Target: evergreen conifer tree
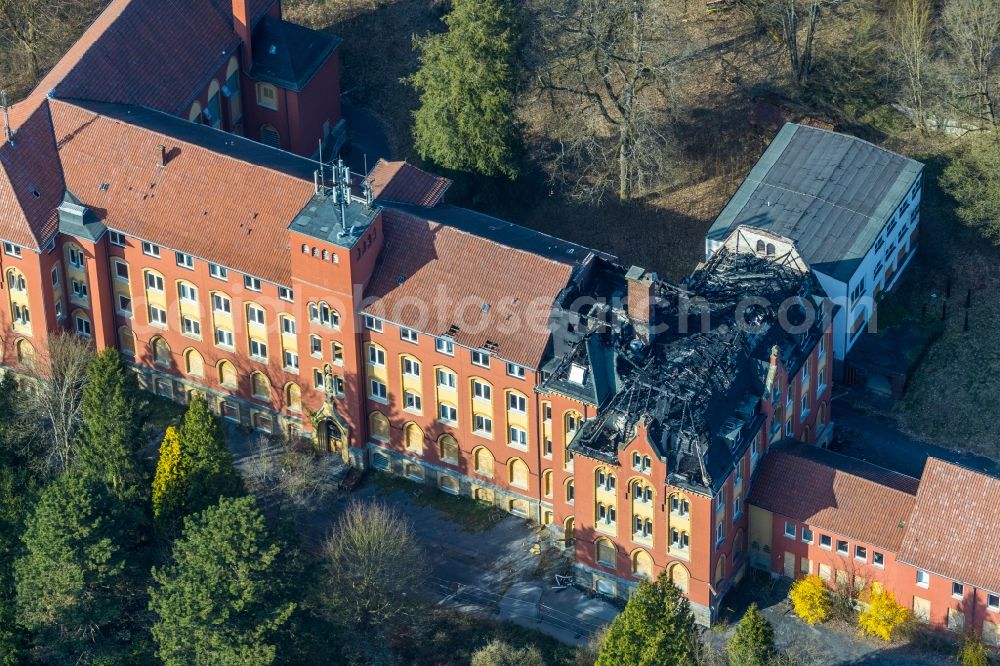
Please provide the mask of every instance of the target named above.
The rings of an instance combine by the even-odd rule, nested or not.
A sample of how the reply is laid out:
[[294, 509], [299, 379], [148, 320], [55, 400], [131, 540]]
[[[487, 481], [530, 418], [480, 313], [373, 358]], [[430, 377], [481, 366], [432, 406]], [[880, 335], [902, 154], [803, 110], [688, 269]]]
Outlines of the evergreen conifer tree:
[[757, 605], [752, 603], [738, 624], [735, 632], [727, 646], [728, 659], [730, 666], [768, 666], [775, 652], [774, 643], [774, 632], [773, 628], [760, 612]]
[[245, 493], [242, 480], [234, 466], [232, 457], [226, 447], [224, 434], [217, 418], [210, 411], [204, 398], [196, 396], [191, 399], [180, 429], [180, 458], [179, 465], [186, 477], [186, 497], [184, 503], [185, 514], [192, 514], [216, 503], [220, 497], [233, 497]]
[[169, 530], [182, 514], [187, 495], [187, 485], [186, 470], [181, 464], [181, 442], [177, 429], [173, 426], [168, 426], [163, 440], [159, 448], [158, 460], [152, 488], [152, 497], [153, 519], [159, 528]]

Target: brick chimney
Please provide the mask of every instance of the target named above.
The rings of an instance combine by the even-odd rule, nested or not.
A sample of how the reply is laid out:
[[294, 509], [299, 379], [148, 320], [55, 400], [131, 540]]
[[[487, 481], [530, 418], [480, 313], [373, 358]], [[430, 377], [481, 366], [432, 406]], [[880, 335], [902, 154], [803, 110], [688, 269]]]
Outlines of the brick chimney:
[[654, 311], [655, 299], [654, 288], [656, 277], [655, 273], [650, 273], [637, 266], [633, 266], [626, 272], [626, 277], [628, 289], [627, 296], [627, 308], [629, 316], [638, 336], [648, 342], [653, 337], [651, 328], [654, 324]]
[[242, 66], [245, 73], [250, 71], [252, 63], [252, 51], [250, 21], [248, 0], [232, 0], [232, 4], [233, 24], [235, 33], [239, 36], [242, 42]]

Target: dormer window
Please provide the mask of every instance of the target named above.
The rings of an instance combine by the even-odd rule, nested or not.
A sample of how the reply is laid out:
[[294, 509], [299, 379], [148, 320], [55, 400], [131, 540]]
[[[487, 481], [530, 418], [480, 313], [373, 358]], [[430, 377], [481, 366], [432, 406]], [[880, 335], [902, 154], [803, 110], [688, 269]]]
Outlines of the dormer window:
[[257, 82], [256, 87], [256, 96], [258, 105], [271, 110], [278, 110], [278, 101], [277, 88], [270, 84]]
[[568, 380], [572, 383], [579, 385], [583, 385], [586, 375], [586, 368], [580, 364], [572, 363], [569, 371]]

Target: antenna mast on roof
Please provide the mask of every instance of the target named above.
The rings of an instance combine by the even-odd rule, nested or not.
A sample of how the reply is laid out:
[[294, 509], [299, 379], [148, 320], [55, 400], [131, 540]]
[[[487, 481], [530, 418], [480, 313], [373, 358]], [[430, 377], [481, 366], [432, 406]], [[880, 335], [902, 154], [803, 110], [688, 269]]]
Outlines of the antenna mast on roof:
[[354, 232], [353, 224], [349, 230], [346, 229], [346, 208], [349, 204], [350, 200], [350, 172], [348, 167], [344, 164], [342, 159], [338, 159], [335, 169], [336, 176], [335, 181], [339, 196], [338, 195], [341, 218], [341, 228], [350, 233]]
[[7, 97], [5, 90], [0, 90], [0, 107], [3, 113], [4, 130], [5, 140], [13, 147], [13, 132], [10, 126]]

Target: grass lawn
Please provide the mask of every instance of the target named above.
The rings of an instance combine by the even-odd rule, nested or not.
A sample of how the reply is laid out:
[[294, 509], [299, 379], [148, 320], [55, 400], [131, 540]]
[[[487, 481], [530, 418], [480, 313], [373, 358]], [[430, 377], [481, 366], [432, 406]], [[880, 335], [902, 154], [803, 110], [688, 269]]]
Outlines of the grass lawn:
[[381, 494], [388, 494], [397, 492], [406, 494], [413, 503], [420, 506], [428, 506], [444, 514], [451, 520], [471, 532], [486, 531], [504, 519], [508, 514], [500, 509], [468, 498], [449, 495], [429, 486], [377, 472], [372, 475], [372, 480]]

